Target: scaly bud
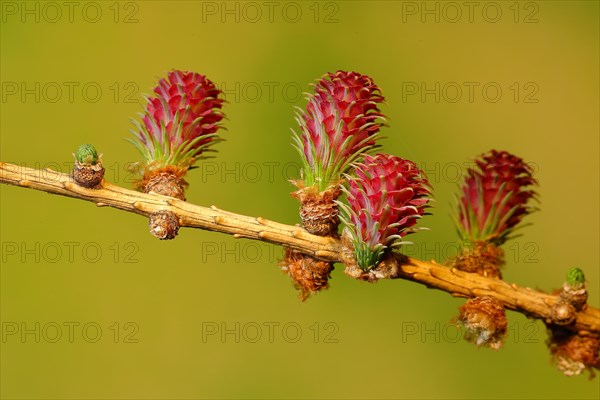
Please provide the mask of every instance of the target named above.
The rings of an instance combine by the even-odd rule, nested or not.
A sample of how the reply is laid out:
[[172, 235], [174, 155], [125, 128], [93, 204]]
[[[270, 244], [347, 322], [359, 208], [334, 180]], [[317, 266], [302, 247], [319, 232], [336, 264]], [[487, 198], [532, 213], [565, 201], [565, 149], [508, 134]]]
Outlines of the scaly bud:
[[580, 335], [568, 329], [553, 325], [548, 325], [549, 338], [547, 342], [553, 360], [559, 370], [566, 376], [580, 375], [587, 370], [590, 372], [590, 378], [593, 378], [595, 374], [593, 369], [600, 369], [600, 359], [599, 355], [600, 347], [600, 338], [589, 335]]
[[504, 307], [501, 306], [498, 301], [490, 297], [478, 297], [467, 300], [464, 305], [460, 307], [460, 315], [458, 320], [466, 327], [465, 339], [479, 346], [484, 346], [497, 350], [502, 346], [504, 338], [506, 334], [508, 324]]
[[566, 281], [564, 283], [560, 295], [562, 301], [572, 305], [576, 312], [581, 310], [587, 305], [588, 294], [585, 282], [585, 276], [582, 270], [578, 268], [573, 268], [568, 272]]
[[88, 188], [97, 189], [101, 188], [101, 183], [103, 179], [105, 172], [101, 162], [101, 155], [98, 154], [94, 146], [90, 144], [82, 144], [73, 155], [75, 158], [75, 163], [72, 175], [75, 182], [81, 186]]
[[96, 150], [94, 146], [90, 144], [82, 144], [77, 150], [75, 154], [76, 160], [81, 164], [85, 164], [92, 165], [97, 163], [99, 158]]

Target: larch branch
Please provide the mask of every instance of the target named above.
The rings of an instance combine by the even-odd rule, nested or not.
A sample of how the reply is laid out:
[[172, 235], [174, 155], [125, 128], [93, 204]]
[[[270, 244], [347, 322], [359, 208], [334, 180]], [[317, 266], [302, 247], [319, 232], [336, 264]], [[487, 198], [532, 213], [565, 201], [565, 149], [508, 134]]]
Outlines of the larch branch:
[[[251, 217], [221, 210], [215, 207], [203, 207], [173, 198], [154, 194], [147, 194], [127, 189], [104, 181], [102, 189], [86, 189], [75, 183], [70, 175], [46, 169], [42, 170], [24, 167], [13, 164], [0, 162], [0, 183], [24, 187], [92, 202], [99, 206], [108, 206], [149, 217], [152, 213], [162, 210], [172, 211], [179, 217], [181, 226], [202, 229], [230, 234], [237, 238], [246, 238], [263, 241], [291, 248], [327, 261], [343, 262], [344, 249], [340, 240], [335, 238], [312, 235], [300, 227], [283, 224], [258, 217]], [[446, 291], [452, 295], [469, 298], [480, 296], [489, 296], [494, 298], [507, 308], [547, 322], [552, 322], [552, 308], [559, 300], [559, 296], [507, 283], [503, 280], [485, 277], [475, 273], [469, 273], [441, 265], [433, 261], [427, 262], [399, 255], [394, 261], [398, 263], [399, 277], [423, 284], [430, 288]], [[600, 310], [587, 306], [584, 310], [577, 313], [576, 321], [568, 327], [582, 334], [600, 336]]]

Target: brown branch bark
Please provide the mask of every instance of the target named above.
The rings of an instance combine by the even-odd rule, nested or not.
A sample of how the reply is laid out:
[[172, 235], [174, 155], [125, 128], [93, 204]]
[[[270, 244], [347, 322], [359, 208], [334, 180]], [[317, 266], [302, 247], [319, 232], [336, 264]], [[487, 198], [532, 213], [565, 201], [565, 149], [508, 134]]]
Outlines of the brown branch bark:
[[[0, 162], [0, 183], [24, 187], [92, 202], [99, 206], [108, 206], [146, 216], [160, 210], [173, 211], [180, 219], [180, 225], [230, 234], [237, 238], [246, 238], [264, 241], [279, 245], [286, 246], [327, 261], [342, 262], [348, 253], [338, 239], [318, 236], [310, 234], [300, 227], [283, 224], [258, 217], [252, 217], [224, 211], [213, 206], [209, 208], [196, 205], [173, 198], [152, 194], [145, 194], [105, 182], [102, 189], [86, 189], [76, 184], [69, 175], [51, 170], [38, 170], [7, 163]], [[433, 261], [427, 262], [398, 255], [394, 260], [399, 270], [398, 277], [421, 283], [428, 287], [445, 291], [454, 296], [466, 297], [489, 296], [494, 298], [507, 308], [544, 321], [551, 323], [553, 306], [558, 302], [559, 296], [549, 294], [528, 288], [523, 288], [499, 279], [484, 277], [475, 273], [468, 273], [441, 265]], [[568, 327], [585, 335], [600, 336], [600, 310], [589, 306], [577, 313], [575, 322]]]

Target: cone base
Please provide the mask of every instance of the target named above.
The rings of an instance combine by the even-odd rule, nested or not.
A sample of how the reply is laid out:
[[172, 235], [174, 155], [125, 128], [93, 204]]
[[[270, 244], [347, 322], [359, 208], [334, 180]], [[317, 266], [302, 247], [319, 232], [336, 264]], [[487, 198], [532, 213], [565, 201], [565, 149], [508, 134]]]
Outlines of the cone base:
[[502, 275], [500, 269], [504, 264], [504, 252], [499, 246], [483, 241], [476, 241], [470, 246], [465, 246], [461, 248], [460, 253], [453, 261], [452, 266], [462, 271], [476, 273], [486, 277], [502, 279]]
[[399, 262], [398, 257], [403, 257], [399, 254], [388, 253], [384, 255], [382, 260], [373, 268], [367, 271], [360, 268], [353, 257], [348, 259], [345, 263], [346, 267], [344, 271], [346, 275], [355, 279], [373, 283], [381, 279], [396, 279], [400, 278], [400, 266], [401, 262]]
[[141, 181], [136, 182], [136, 186], [144, 193], [155, 193], [176, 198], [185, 201], [185, 190], [188, 185], [183, 177], [188, 169], [169, 165], [159, 169], [146, 171]]
[[319, 193], [314, 187], [301, 188], [297, 191], [290, 194], [300, 202], [300, 216], [302, 220], [303, 226], [309, 233], [321, 236], [338, 236], [338, 227], [340, 222], [338, 205], [334, 202], [341, 195], [341, 191], [337, 185]]

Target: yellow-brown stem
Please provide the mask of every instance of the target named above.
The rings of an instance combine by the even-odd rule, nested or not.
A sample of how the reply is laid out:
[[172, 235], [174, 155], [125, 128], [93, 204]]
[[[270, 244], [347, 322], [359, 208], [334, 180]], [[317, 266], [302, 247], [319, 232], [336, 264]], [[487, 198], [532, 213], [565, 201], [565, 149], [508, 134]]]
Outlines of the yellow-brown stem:
[[[215, 207], [203, 207], [172, 198], [159, 195], [142, 193], [117, 186], [105, 181], [102, 188], [96, 190], [83, 188], [72, 181], [69, 175], [50, 170], [38, 170], [7, 163], [0, 162], [0, 183], [18, 186], [93, 202], [98, 206], [109, 206], [148, 217], [154, 212], [161, 210], [169, 210], [179, 215], [181, 227], [190, 227], [220, 232], [233, 235], [237, 238], [247, 238], [264, 241], [291, 248], [325, 261], [343, 262], [344, 249], [339, 239], [313, 235], [300, 227], [282, 224], [259, 217], [251, 217], [220, 210]], [[454, 296], [470, 298], [480, 296], [489, 296], [494, 298], [505, 307], [525, 314], [530, 317], [552, 322], [552, 307], [560, 300], [560, 296], [518, 286], [499, 279], [486, 277], [441, 265], [433, 261], [427, 262], [407, 257], [399, 256], [390, 261], [398, 271], [394, 278], [401, 278], [421, 283], [429, 287], [445, 291]], [[589, 306], [577, 312], [575, 321], [566, 328], [584, 335], [600, 336], [600, 310]]]

